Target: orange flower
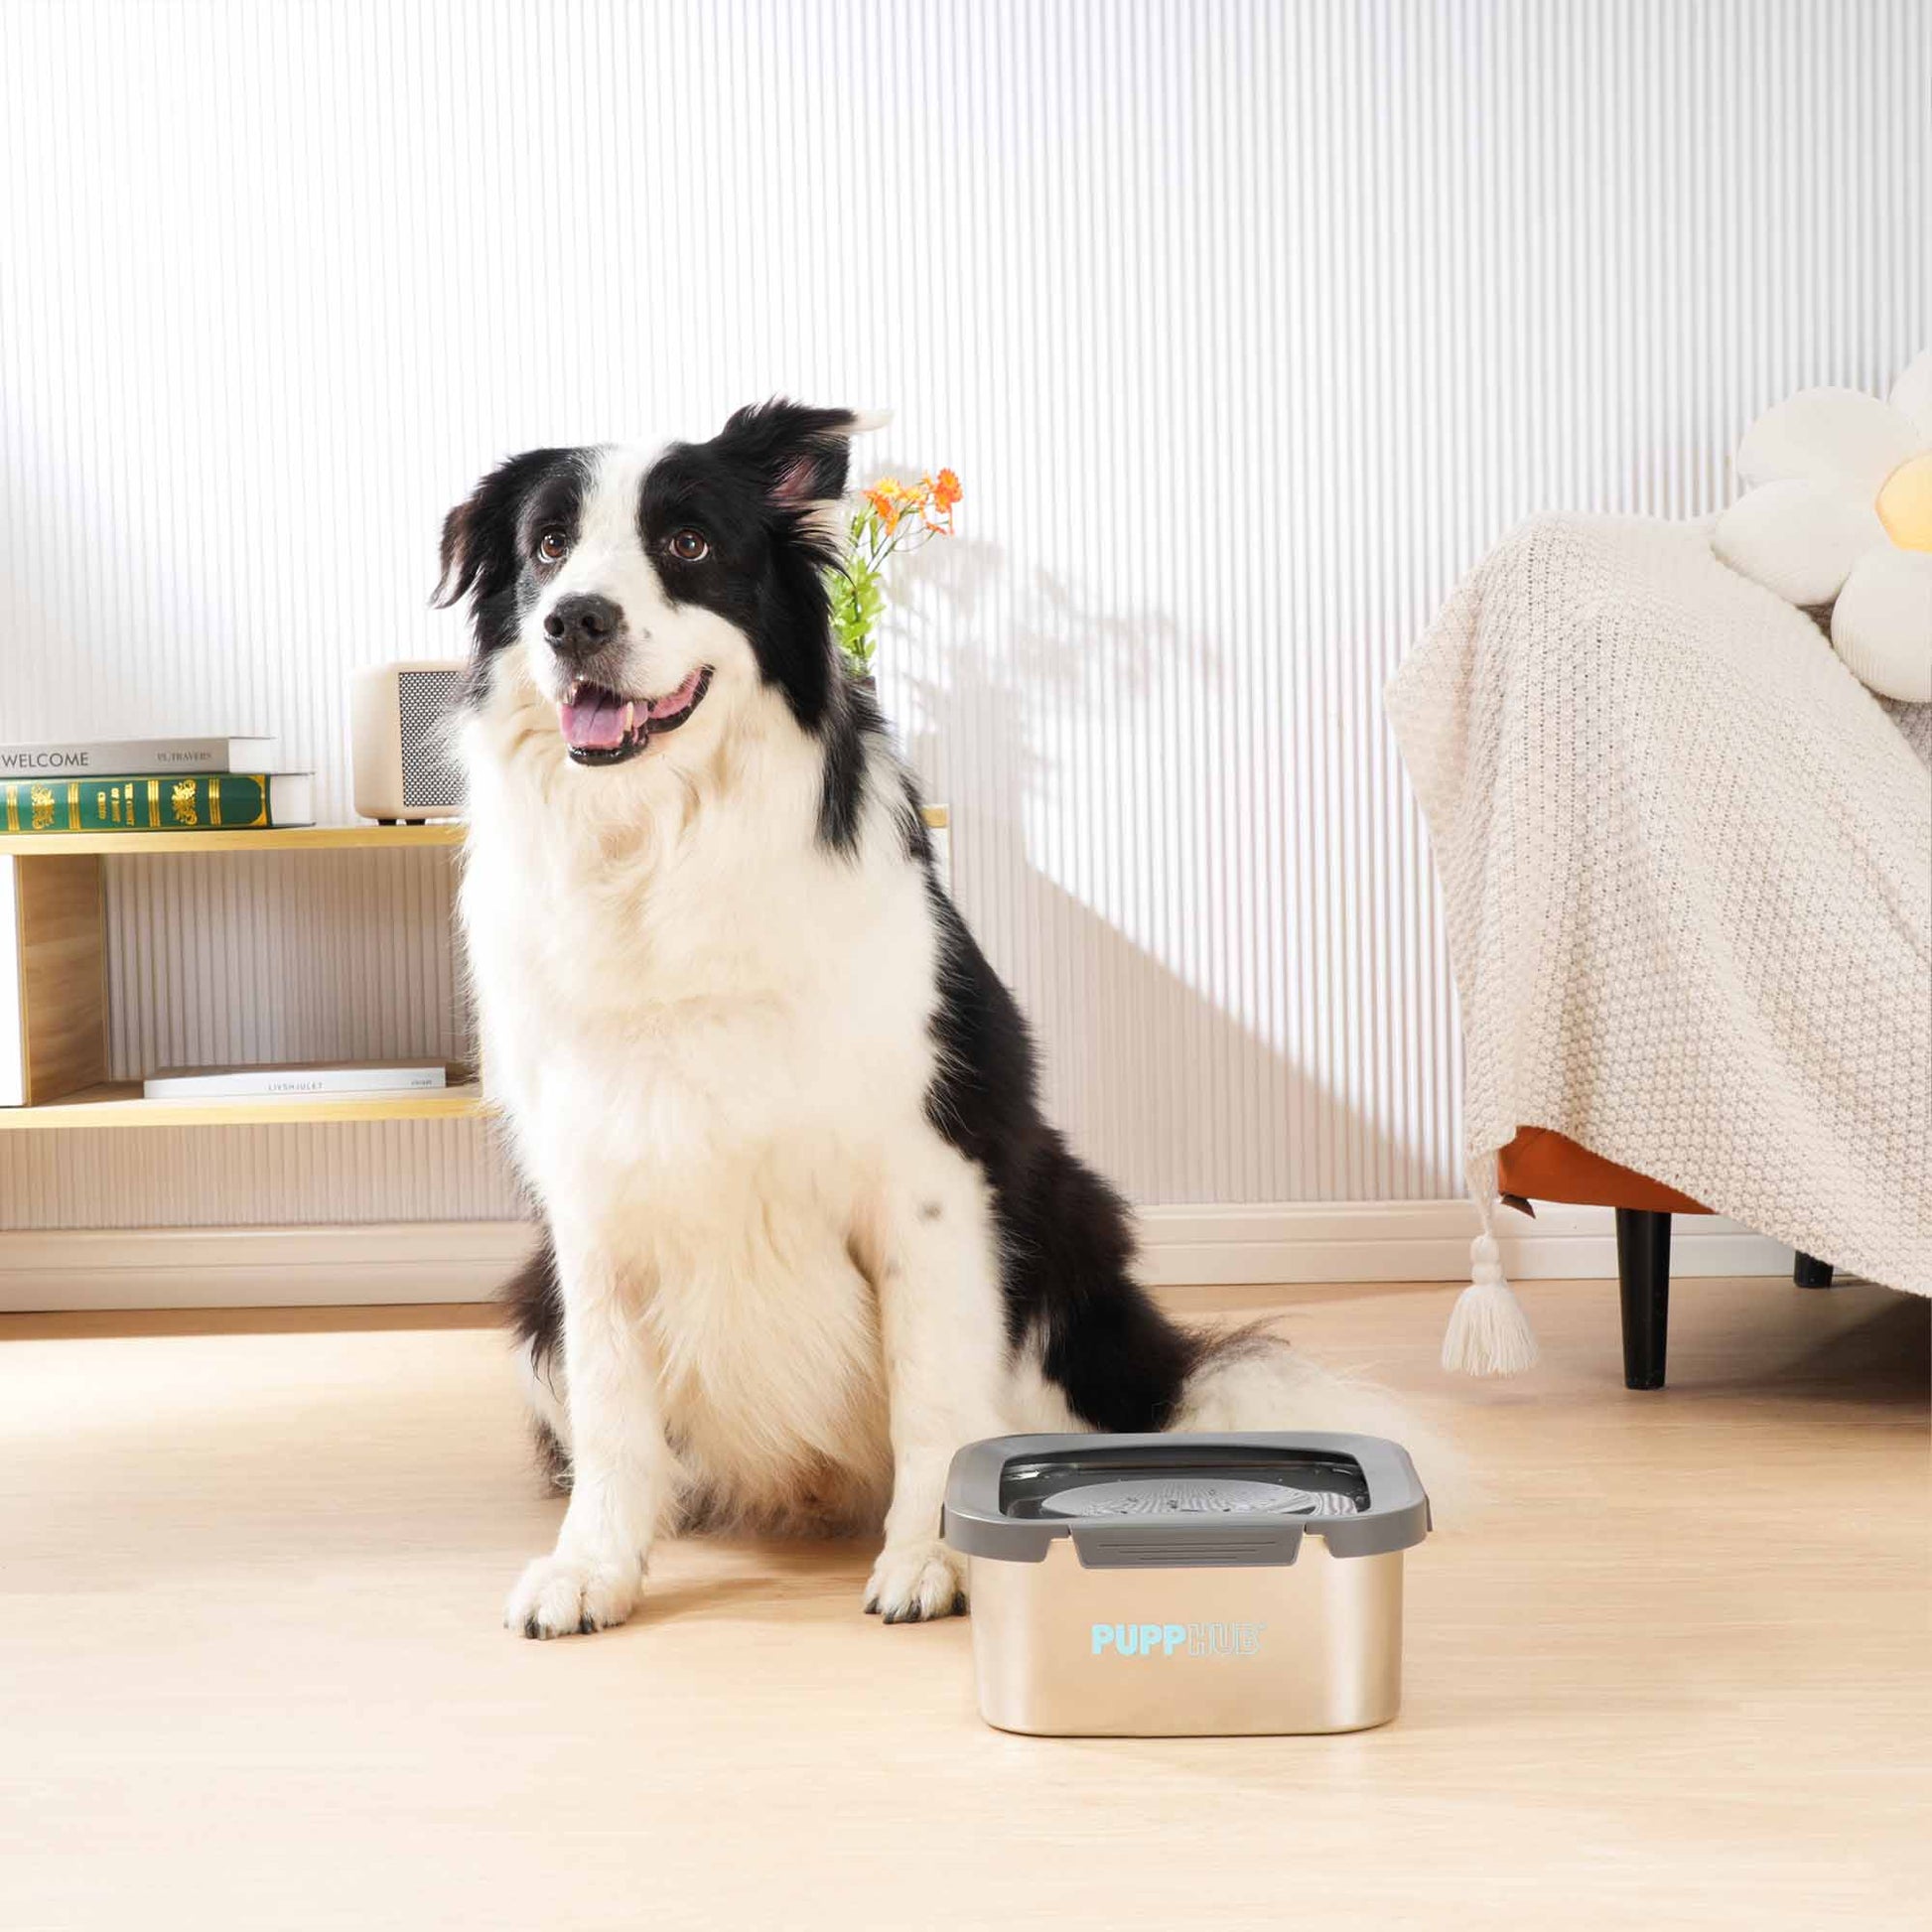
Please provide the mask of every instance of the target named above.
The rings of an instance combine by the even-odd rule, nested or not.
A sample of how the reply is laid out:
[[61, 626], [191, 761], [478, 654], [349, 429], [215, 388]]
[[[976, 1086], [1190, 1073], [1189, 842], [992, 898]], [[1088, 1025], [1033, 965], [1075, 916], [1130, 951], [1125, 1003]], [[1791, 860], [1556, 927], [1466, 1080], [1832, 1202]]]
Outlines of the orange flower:
[[883, 477], [862, 492], [886, 535], [895, 535], [901, 522], [914, 515], [926, 530], [951, 535], [952, 526], [951, 509], [962, 493], [957, 474], [948, 469], [940, 472], [937, 480], [926, 474], [914, 485], [893, 476]]
[[865, 490], [864, 494], [889, 535], [896, 530], [901, 511], [897, 495], [898, 485], [896, 480], [886, 478], [880, 483]]

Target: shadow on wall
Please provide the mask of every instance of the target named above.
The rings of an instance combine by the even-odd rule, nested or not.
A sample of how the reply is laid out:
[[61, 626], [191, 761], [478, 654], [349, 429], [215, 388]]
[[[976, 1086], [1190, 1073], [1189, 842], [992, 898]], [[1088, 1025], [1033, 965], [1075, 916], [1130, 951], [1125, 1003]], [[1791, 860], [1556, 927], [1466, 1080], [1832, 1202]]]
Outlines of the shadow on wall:
[[[1116, 1184], [1138, 1202], [1242, 1202], [1341, 1198], [1343, 1169], [1383, 1199], [1401, 1193], [1405, 1153], [1361, 1111], [1299, 1070], [1275, 1046], [1041, 870], [1030, 852], [1025, 807], [1054, 788], [1109, 814], [1122, 840], [1163, 813], [1133, 756], [1133, 716], [1147, 705], [1161, 664], [1185, 656], [1189, 675], [1214, 681], [1220, 667], [1166, 616], [1091, 612], [1047, 572], [1000, 598], [1014, 607], [1010, 618], [994, 609], [1005, 562], [997, 546], [964, 538], [927, 546], [910, 572], [901, 624], [922, 628], [928, 617], [947, 640], [937, 676], [898, 675], [904, 753], [953, 811], [956, 894], [975, 933], [1036, 1027], [1049, 1113]], [[1043, 726], [1086, 716], [1064, 745], [1044, 742]], [[1174, 902], [1183, 883], [1156, 870], [1147, 887]], [[1004, 619], [1013, 644], [997, 653], [984, 639]], [[1141, 872], [1132, 855], [1117, 860], [1100, 849], [1099, 864]], [[961, 744], [976, 748], [970, 770], [950, 755]], [[1163, 866], [1184, 867], [1189, 855], [1165, 849]]]

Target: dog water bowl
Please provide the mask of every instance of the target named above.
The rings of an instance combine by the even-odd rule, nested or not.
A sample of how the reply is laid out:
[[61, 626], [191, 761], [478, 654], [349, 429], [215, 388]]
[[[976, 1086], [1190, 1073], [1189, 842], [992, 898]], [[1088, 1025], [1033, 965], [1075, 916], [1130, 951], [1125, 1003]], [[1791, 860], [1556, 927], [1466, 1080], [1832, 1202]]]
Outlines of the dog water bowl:
[[1370, 1727], [1396, 1716], [1400, 1697], [1403, 1554], [1430, 1530], [1429, 1502], [1406, 1451], [1391, 1442], [1348, 1434], [1265, 1434], [1017, 1436], [984, 1441], [961, 1449], [951, 1467], [943, 1516], [945, 1541], [969, 1557], [972, 1634], [980, 1713], [1007, 1730], [1066, 1736], [1324, 1732]]

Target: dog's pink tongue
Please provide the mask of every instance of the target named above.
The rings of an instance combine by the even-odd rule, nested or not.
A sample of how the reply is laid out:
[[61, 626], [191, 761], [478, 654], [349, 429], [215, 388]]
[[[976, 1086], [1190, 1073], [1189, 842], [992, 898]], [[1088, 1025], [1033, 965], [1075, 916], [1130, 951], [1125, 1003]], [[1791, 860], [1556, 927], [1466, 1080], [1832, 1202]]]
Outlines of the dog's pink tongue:
[[612, 751], [621, 747], [624, 736], [623, 705], [613, 693], [588, 688], [575, 702], [564, 702], [559, 705], [560, 725], [567, 744], [575, 750]]

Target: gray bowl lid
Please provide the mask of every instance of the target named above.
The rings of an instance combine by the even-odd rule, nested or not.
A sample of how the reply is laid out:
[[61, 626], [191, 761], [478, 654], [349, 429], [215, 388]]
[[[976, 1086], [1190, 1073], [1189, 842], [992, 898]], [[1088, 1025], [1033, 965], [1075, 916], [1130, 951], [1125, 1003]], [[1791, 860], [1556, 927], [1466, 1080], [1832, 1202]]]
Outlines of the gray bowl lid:
[[1088, 1568], [1281, 1566], [1295, 1563], [1305, 1535], [1321, 1536], [1331, 1556], [1349, 1558], [1402, 1550], [1421, 1542], [1431, 1526], [1428, 1500], [1406, 1450], [1383, 1439], [1325, 1432], [1237, 1434], [1033, 1435], [988, 1439], [960, 1449], [950, 1469], [941, 1530], [950, 1546], [975, 1557], [1022, 1562], [1041, 1562], [1054, 1541], [1069, 1537], [1082, 1564]]

